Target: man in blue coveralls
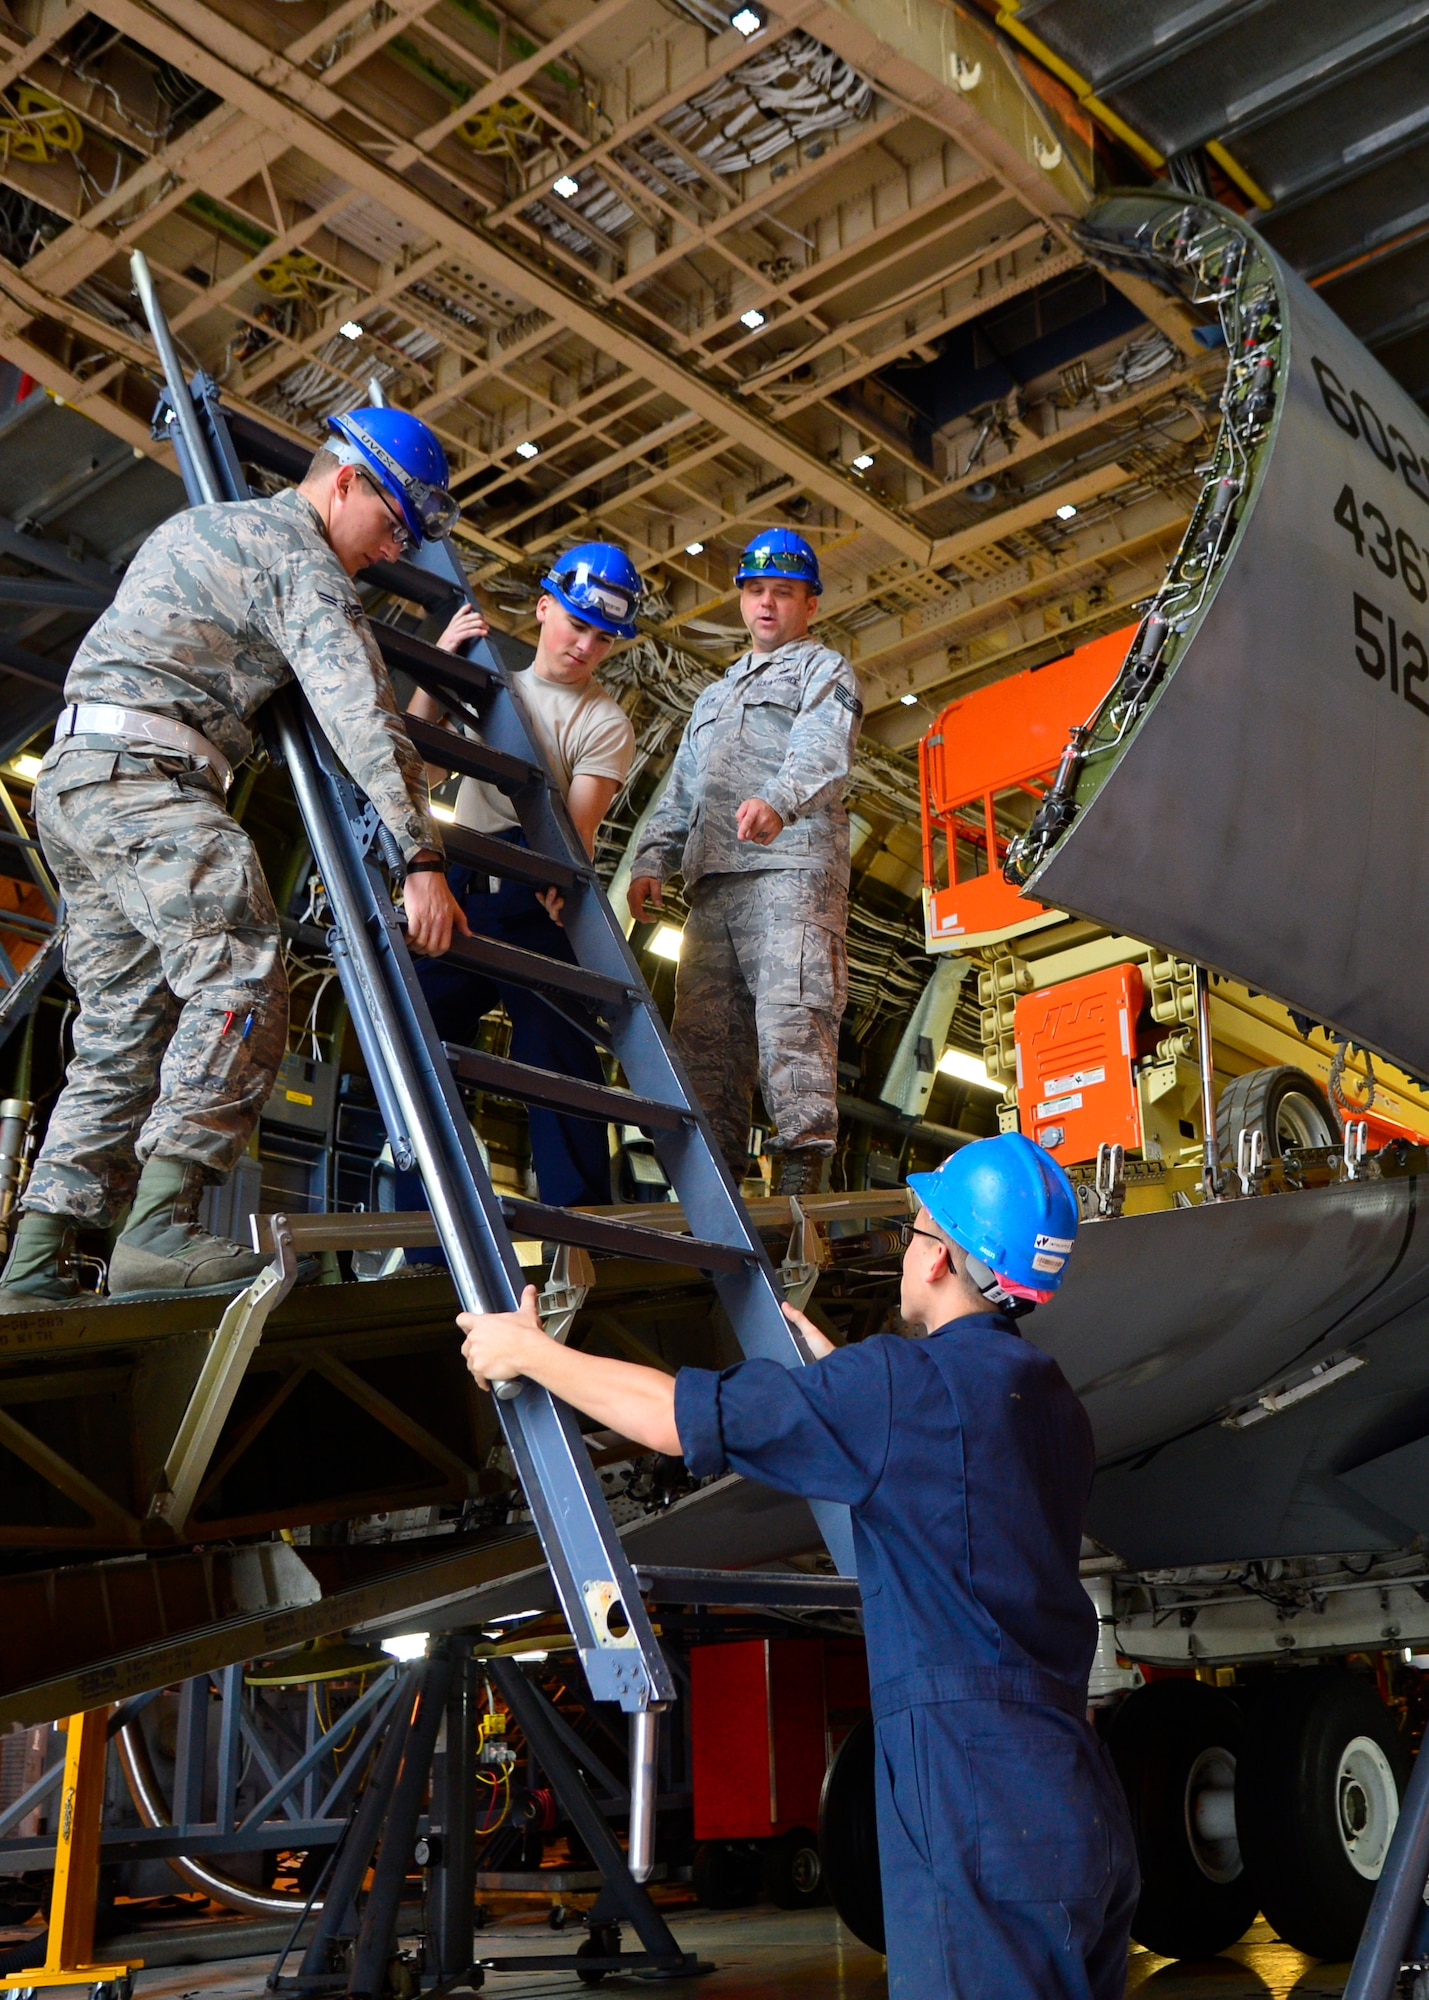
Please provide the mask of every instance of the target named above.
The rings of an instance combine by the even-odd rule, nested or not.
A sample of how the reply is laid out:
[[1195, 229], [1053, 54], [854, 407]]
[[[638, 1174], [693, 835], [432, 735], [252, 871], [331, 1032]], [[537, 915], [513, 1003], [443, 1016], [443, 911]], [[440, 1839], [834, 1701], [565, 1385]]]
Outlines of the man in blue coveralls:
[[697, 1477], [735, 1470], [766, 1485], [851, 1506], [878, 1743], [878, 1819], [891, 2000], [1121, 2000], [1138, 1882], [1128, 1814], [1109, 1758], [1086, 1720], [1086, 1685], [1096, 1637], [1096, 1618], [1078, 1575], [1082, 1520], [1093, 1468], [1090, 1425], [1055, 1361], [1019, 1338], [1014, 1318], [1053, 1295], [1072, 1247], [1077, 1213], [1069, 1180], [1051, 1156], [1017, 1133], [965, 1146], [936, 1172], [909, 1177], [922, 1205], [908, 1231], [900, 1294], [904, 1319], [928, 1333], [921, 1341], [882, 1336], [836, 1350], [805, 1317], [785, 1308], [817, 1360], [803, 1369], [755, 1359], [720, 1372], [683, 1368], [677, 1376], [569, 1349], [542, 1333], [532, 1287], [515, 1314], [460, 1315], [466, 1361], [480, 1383], [526, 1374], [602, 1424], [655, 1451], [683, 1455]]

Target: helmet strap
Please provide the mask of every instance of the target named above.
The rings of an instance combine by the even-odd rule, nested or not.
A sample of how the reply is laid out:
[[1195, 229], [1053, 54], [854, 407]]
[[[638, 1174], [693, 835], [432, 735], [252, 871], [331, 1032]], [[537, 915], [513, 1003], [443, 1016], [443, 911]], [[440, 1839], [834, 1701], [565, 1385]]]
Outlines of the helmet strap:
[[1035, 1310], [1035, 1302], [1014, 1295], [1004, 1288], [991, 1268], [970, 1254], [964, 1251], [965, 1270], [968, 1279], [993, 1309], [1012, 1319], [1020, 1318]]

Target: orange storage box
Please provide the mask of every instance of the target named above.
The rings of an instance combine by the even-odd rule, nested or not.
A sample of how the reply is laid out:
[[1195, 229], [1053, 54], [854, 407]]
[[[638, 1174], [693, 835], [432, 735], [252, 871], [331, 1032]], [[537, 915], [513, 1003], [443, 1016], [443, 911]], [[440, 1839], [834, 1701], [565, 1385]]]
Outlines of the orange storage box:
[[1019, 997], [1015, 1009], [1018, 1103], [1022, 1130], [1065, 1165], [1094, 1159], [1102, 1143], [1122, 1145], [1128, 1153], [1142, 1146], [1142, 1130], [1134, 1064], [1138, 1020], [1144, 999], [1140, 967], [1125, 963]]

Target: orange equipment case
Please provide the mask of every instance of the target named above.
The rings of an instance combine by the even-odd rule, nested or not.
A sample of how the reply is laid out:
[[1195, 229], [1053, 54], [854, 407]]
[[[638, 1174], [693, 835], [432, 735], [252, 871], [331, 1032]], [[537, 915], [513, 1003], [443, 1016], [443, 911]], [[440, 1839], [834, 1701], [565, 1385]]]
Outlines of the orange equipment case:
[[1086, 721], [1115, 679], [1137, 628], [1130, 626], [1085, 645], [1058, 660], [1001, 680], [951, 703], [940, 714], [919, 745], [924, 856], [925, 926], [929, 948], [994, 942], [1060, 916], [1005, 883], [1001, 873], [1009, 836], [997, 830], [995, 816], [998, 798], [1019, 791], [1036, 805], [1052, 780], [1071, 728]]
[[1142, 1146], [1142, 1128], [1134, 1065], [1137, 1043], [1137, 1020], [1144, 1002], [1140, 967], [1125, 963], [1018, 997], [1014, 1014], [1019, 1112], [1022, 1129], [1065, 1165], [1095, 1158], [1101, 1143], [1120, 1144], [1130, 1153]]

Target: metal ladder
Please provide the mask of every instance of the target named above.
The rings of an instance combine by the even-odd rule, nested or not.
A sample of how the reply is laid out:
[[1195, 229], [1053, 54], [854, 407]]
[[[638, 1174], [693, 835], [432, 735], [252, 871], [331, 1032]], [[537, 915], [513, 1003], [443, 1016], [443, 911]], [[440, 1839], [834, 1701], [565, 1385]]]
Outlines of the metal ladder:
[[[812, 1358], [781, 1312], [781, 1291], [623, 935], [507, 681], [523, 650], [508, 638], [477, 641], [467, 657], [446, 653], [380, 623], [372, 627], [389, 665], [400, 667], [480, 733], [480, 741], [408, 721], [418, 751], [443, 767], [495, 783], [510, 796], [529, 848], [525, 850], [455, 827], [444, 835], [451, 858], [483, 872], [560, 890], [575, 966], [480, 937], [454, 940], [452, 958], [560, 1004], [573, 998], [594, 1008], [603, 1040], [620, 1061], [630, 1089], [599, 1088], [486, 1054], [457, 1058], [527, 1103], [644, 1127], [682, 1204], [690, 1235], [671, 1236], [539, 1204], [501, 1200], [492, 1187], [410, 960], [387, 878], [401, 866], [393, 840], [338, 761], [297, 687], [268, 704], [269, 741], [286, 766], [333, 916], [332, 953], [398, 1166], [418, 1166], [463, 1308], [481, 1311], [513, 1310], [524, 1288], [512, 1233], [608, 1252], [687, 1263], [709, 1273], [744, 1353], [799, 1367]], [[526, 1381], [496, 1409], [594, 1699], [618, 1701], [639, 1722], [674, 1699], [674, 1687], [571, 1410]], [[168, 384], [153, 427], [172, 442], [193, 504], [250, 497], [237, 446], [250, 461], [300, 479], [308, 457], [301, 447], [220, 406], [216, 383], [200, 374], [189, 388], [143, 258], [135, 253], [133, 272]], [[409, 560], [381, 567], [377, 580], [419, 604], [475, 601], [453, 546], [427, 543]], [[851, 1530], [846, 1508], [813, 1502], [817, 1524], [840, 1571], [854, 1573]]]

